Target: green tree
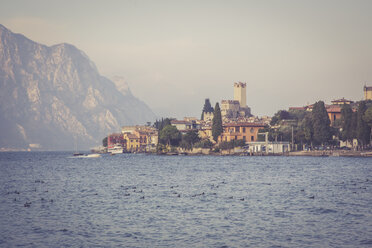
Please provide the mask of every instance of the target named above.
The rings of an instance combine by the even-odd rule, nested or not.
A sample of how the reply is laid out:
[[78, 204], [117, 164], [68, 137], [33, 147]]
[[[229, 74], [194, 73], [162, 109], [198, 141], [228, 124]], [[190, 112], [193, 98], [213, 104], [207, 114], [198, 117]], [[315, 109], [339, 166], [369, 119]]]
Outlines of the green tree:
[[330, 126], [330, 121], [323, 101], [319, 101], [314, 104], [312, 112], [313, 135], [313, 140], [315, 144], [323, 144], [328, 143], [331, 139], [332, 132]]
[[171, 125], [166, 125], [159, 133], [159, 142], [165, 145], [168, 145], [177, 146], [181, 140], [182, 139], [182, 135], [181, 134], [176, 127]]
[[344, 104], [341, 110], [341, 129], [342, 127], [341, 136], [341, 140], [346, 141], [352, 141], [353, 137], [353, 128], [352, 124], [353, 120], [353, 112], [351, 106], [348, 104]]
[[271, 126], [278, 124], [281, 120], [285, 120], [292, 119], [292, 118], [289, 112], [285, 110], [279, 110], [273, 117], [270, 123], [270, 125], [273, 125]]
[[105, 137], [102, 141], [102, 143], [103, 147], [107, 147], [107, 137]]
[[314, 131], [313, 130], [312, 115], [311, 113], [307, 113], [304, 117], [299, 123], [299, 128], [298, 126], [299, 131], [298, 138], [300, 141], [301, 142], [309, 145], [312, 144], [313, 140], [313, 135]]
[[368, 108], [365, 112], [363, 118], [363, 119], [372, 129], [372, 106]]
[[214, 109], [214, 115], [212, 121], [212, 134], [213, 138], [217, 143], [218, 138], [222, 133], [223, 132], [222, 121], [221, 113], [220, 108], [218, 102], [217, 102]]
[[208, 139], [204, 139], [200, 141], [196, 143], [195, 143], [194, 147], [199, 148], [211, 148], [213, 147], [213, 143]]
[[372, 106], [370, 107], [366, 110], [364, 114], [363, 119], [368, 125], [370, 128], [370, 140], [371, 142], [372, 126]]
[[192, 149], [194, 144], [200, 141], [201, 140], [198, 134], [198, 131], [196, 130], [191, 130], [182, 136], [182, 138], [181, 147], [187, 149]]
[[367, 109], [365, 101], [361, 101], [359, 104], [357, 114], [357, 125], [356, 134], [358, 141], [359, 141], [364, 145], [368, 144], [370, 140], [370, 134], [371, 130], [367, 123], [366, 121], [365, 123], [363, 116], [364, 116]]
[[153, 125], [154, 127], [160, 131], [166, 126], [169, 125], [171, 125], [171, 122], [172, 118], [163, 118], [160, 120], [156, 120]]
[[291, 118], [292, 119], [303, 120], [308, 113], [306, 110], [300, 109], [291, 109], [288, 111]]

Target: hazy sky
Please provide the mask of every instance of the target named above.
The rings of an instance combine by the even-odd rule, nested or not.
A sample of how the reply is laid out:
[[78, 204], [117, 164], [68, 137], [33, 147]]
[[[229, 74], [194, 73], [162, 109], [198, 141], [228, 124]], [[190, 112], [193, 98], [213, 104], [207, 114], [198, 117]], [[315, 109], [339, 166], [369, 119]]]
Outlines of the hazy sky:
[[291, 106], [301, 106], [319, 100], [329, 101], [343, 97], [353, 100], [362, 100], [364, 83], [372, 85], [372, 1], [313, 0], [271, 1], [104, 1], [36, 1], [0, 0], [0, 23], [16, 33], [22, 33], [32, 40], [48, 45], [68, 42], [82, 50], [93, 60], [101, 74], [110, 78], [116, 75], [123, 76], [128, 82], [133, 94], [148, 104], [158, 116], [182, 117], [187, 116], [200, 117], [205, 98], [210, 98], [213, 105], [220, 99], [233, 99], [233, 82], [238, 81], [247, 82], [247, 102], [255, 116], [271, 115], [280, 109], [287, 109]]

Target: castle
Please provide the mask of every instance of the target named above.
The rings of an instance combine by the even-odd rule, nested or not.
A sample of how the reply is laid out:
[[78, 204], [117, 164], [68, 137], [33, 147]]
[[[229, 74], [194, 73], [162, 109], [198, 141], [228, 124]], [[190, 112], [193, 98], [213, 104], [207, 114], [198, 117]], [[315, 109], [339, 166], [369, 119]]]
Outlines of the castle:
[[236, 119], [240, 117], [248, 117], [252, 116], [251, 113], [251, 109], [247, 106], [246, 101], [246, 83], [239, 82], [235, 82], [234, 85], [234, 100], [222, 100], [221, 103], [221, 114], [222, 118], [231, 119]]

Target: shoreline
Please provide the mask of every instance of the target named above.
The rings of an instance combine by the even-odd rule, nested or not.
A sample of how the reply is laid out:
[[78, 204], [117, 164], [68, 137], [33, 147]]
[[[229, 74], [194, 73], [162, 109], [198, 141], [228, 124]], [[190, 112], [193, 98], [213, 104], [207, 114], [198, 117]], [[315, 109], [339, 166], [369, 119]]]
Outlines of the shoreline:
[[224, 150], [223, 152], [212, 152], [204, 153], [196, 152], [198, 153], [192, 152], [181, 152], [179, 153], [175, 152], [158, 154], [160, 153], [154, 153], [155, 155], [168, 156], [180, 155], [185, 156], [206, 156], [204, 155], [211, 156], [288, 156], [286, 157], [295, 156], [321, 157], [372, 157], [372, 151], [340, 151], [336, 150], [322, 151], [298, 151], [282, 153], [275, 153], [277, 154], [269, 153], [267, 154], [263, 152], [256, 153], [242, 152], [237, 152]]

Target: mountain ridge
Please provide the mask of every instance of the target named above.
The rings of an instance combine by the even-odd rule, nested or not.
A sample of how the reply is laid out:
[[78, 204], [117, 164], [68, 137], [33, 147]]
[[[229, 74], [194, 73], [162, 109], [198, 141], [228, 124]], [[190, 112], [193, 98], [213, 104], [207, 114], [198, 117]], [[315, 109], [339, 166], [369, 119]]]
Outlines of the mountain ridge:
[[79, 142], [79, 148], [84, 149], [100, 144], [101, 140], [110, 132], [119, 132], [121, 125], [143, 124], [156, 118], [150, 108], [142, 101], [133, 96], [125, 82], [118, 84], [99, 74], [95, 65], [83, 51], [68, 43], [64, 43], [48, 46], [33, 41], [21, 34], [15, 34], [0, 24], [0, 123], [0, 149], [22, 149], [63, 150], [72, 149], [75, 137]]

